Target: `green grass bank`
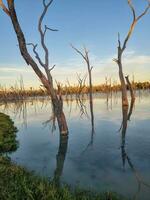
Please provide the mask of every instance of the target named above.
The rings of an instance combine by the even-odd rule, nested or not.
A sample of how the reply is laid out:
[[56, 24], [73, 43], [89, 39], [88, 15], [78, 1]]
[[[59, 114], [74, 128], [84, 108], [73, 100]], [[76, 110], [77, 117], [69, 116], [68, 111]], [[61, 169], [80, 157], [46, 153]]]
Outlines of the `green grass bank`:
[[54, 182], [50, 182], [46, 179], [36, 176], [34, 173], [30, 172], [24, 168], [17, 165], [11, 162], [10, 158], [9, 158], [3, 153], [14, 151], [17, 149], [18, 143], [16, 140], [16, 135], [17, 129], [14, 124], [10, 117], [0, 112], [0, 170], [0, 200], [124, 200], [124, 198], [114, 193], [109, 192], [103, 193], [97, 193], [90, 191], [86, 191], [78, 188], [73, 190], [67, 186], [57, 187]]

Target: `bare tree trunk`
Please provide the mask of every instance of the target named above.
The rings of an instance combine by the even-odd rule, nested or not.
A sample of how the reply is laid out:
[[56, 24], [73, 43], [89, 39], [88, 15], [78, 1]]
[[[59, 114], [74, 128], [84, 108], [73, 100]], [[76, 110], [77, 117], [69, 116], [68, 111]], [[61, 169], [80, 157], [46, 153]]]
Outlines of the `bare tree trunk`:
[[103, 92], [106, 92], [106, 101], [107, 109], [108, 111], [109, 103], [109, 93], [108, 89], [109, 91], [108, 84], [108, 80], [106, 75], [105, 80], [105, 90], [107, 90]]
[[93, 93], [92, 78], [92, 74], [91, 74], [93, 67], [90, 66], [89, 57], [88, 60], [87, 64], [88, 68], [89, 80], [89, 91], [90, 101], [90, 105], [91, 119], [92, 133], [92, 137], [94, 133], [94, 118], [93, 103]]
[[84, 54], [76, 48], [71, 44], [71, 47], [79, 54], [80, 54], [85, 61], [87, 65], [89, 78], [89, 95], [90, 105], [91, 119], [92, 133], [94, 133], [94, 119], [93, 104], [93, 93], [92, 78], [92, 73], [91, 73], [93, 68], [94, 67], [90, 65], [89, 54], [88, 50], [84, 47]]
[[92, 79], [92, 73], [91, 75], [92, 69], [93, 67], [90, 66], [89, 59], [88, 60], [87, 65], [88, 69], [89, 79], [89, 90], [90, 102], [93, 102], [93, 92]]
[[128, 0], [128, 4], [131, 10], [133, 16], [133, 20], [126, 37], [123, 43], [123, 45], [121, 45], [120, 36], [118, 33], [118, 58], [113, 60], [118, 64], [119, 68], [119, 76], [121, 84], [122, 96], [122, 105], [124, 106], [128, 106], [127, 90], [124, 77], [122, 63], [122, 57], [124, 50], [125, 52], [126, 46], [132, 34], [137, 23], [148, 11], [150, 7], [150, 3], [148, 0], [148, 4], [145, 10], [140, 14], [142, 15], [136, 16], [136, 13], [133, 5], [132, 4], [132, 0]]
[[[54, 112], [58, 122], [59, 128], [61, 134], [68, 134], [68, 129], [66, 119], [63, 110], [63, 102], [62, 97], [60, 100], [57, 96], [57, 94], [53, 86], [53, 81], [52, 77], [50, 73], [51, 69], [48, 68], [48, 54], [46, 54], [46, 64], [44, 65], [40, 59], [35, 49], [37, 45], [33, 46], [33, 50], [36, 55], [36, 57], [41, 65], [44, 67], [47, 77], [47, 78], [39, 68], [37, 64], [31, 56], [28, 51], [26, 45], [27, 45], [26, 42], [24, 35], [20, 26], [16, 13], [14, 5], [14, 0], [7, 0], [8, 4], [9, 14], [18, 40], [20, 52], [27, 64], [31, 66], [34, 71], [41, 81], [45, 88], [46, 88], [48, 93], [51, 97], [52, 103], [54, 110]], [[42, 40], [44, 38], [47, 28], [46, 26]], [[42, 44], [43, 48], [45, 49], [47, 47], [43, 46], [46, 44]], [[44, 6], [46, 6], [45, 3]]]
[[119, 72], [119, 76], [121, 84], [122, 98], [122, 105], [124, 106], [128, 106], [128, 100], [127, 93], [127, 89], [124, 77], [123, 72], [122, 65], [122, 61], [120, 56], [119, 55], [120, 59], [118, 60]]
[[129, 122], [133, 111], [133, 108], [135, 103], [135, 99], [131, 99], [130, 106], [128, 114], [128, 120]]
[[117, 59], [113, 59], [117, 64], [119, 68], [119, 77], [121, 85], [122, 101], [122, 105], [124, 106], [128, 106], [128, 100], [127, 93], [127, 89], [124, 76], [122, 62], [122, 55], [124, 50], [121, 48], [120, 36], [118, 33], [118, 45], [119, 43], [118, 50], [118, 57]]
[[125, 78], [128, 85], [128, 87], [130, 91], [131, 98], [134, 102], [135, 99], [135, 96], [133, 88], [131, 82], [130, 84], [129, 76], [126, 76]]

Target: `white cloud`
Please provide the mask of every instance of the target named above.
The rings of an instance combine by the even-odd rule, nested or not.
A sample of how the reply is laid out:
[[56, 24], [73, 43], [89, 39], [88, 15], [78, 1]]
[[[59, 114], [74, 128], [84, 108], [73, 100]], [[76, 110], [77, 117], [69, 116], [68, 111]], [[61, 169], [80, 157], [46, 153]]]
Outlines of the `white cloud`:
[[[138, 55], [133, 51], [127, 51], [123, 58], [123, 61], [124, 73], [129, 75], [131, 76], [134, 74], [136, 80], [139, 81], [149, 80], [150, 74], [150, 56], [148, 55]], [[74, 58], [62, 63], [56, 63], [56, 66], [52, 73], [55, 81], [55, 79], [63, 83], [65, 83], [68, 78], [71, 84], [77, 83], [77, 78], [76, 74], [79, 73], [83, 75], [87, 73], [87, 68], [85, 63], [80, 57], [76, 56]], [[22, 75], [24, 79], [25, 85], [26, 86], [30, 86], [39, 87], [40, 83], [38, 79], [32, 70], [32, 69], [27, 66], [22, 67], [16, 66], [3, 67], [5, 66], [1, 67], [0, 68], [0, 83], [10, 85], [14, 83], [15, 81], [19, 79], [20, 75]], [[96, 84], [101, 83], [105, 81], [105, 77], [112, 77], [112, 80], [118, 81], [118, 67], [115, 62], [114, 63], [112, 59], [116, 57], [116, 55], [113, 55], [108, 57], [104, 59], [100, 59], [96, 56], [94, 55], [90, 55], [91, 65], [94, 66], [92, 73], [93, 73], [93, 83]]]
[[31, 73], [32, 71], [32, 69], [28, 69], [27, 67], [21, 67], [17, 66], [19, 67], [12, 66], [10, 67], [0, 67], [0, 71], [3, 72], [14, 72], [19, 73], [17, 72], [26, 73]]
[[134, 64], [135, 65], [149, 65], [150, 63], [150, 56], [140, 55], [134, 55], [131, 57], [125, 57], [124, 61], [126, 65]]

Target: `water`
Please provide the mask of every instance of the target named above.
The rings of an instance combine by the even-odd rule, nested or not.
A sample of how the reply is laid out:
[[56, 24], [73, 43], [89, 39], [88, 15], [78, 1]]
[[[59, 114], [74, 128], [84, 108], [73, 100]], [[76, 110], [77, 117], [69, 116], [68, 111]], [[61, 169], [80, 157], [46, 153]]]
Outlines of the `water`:
[[[18, 150], [10, 155], [12, 160], [18, 164], [25, 167], [39, 175], [47, 177], [51, 180], [53, 179], [59, 183], [67, 183], [74, 187], [76, 185], [86, 189], [90, 189], [98, 191], [114, 191], [132, 199], [146, 200], [150, 200], [150, 95], [146, 92], [137, 97], [130, 120], [126, 121], [128, 112], [124, 111], [124, 117], [123, 119], [120, 98], [114, 95], [112, 99], [107, 100], [105, 95], [95, 95], [93, 103], [94, 109], [94, 128], [92, 129], [90, 117], [89, 102], [87, 99], [84, 103], [87, 109], [87, 113], [83, 114], [75, 100], [64, 102], [64, 110], [68, 122], [69, 130], [69, 136], [60, 138], [58, 130], [52, 132], [52, 120], [51, 108], [49, 100], [37, 99], [39, 100], [29, 100], [25, 102], [16, 104], [12, 103], [0, 106], [0, 111], [10, 115], [18, 129], [17, 138], [19, 142], [19, 146]], [[120, 127], [124, 118], [123, 126]], [[121, 128], [120, 133], [118, 130]]]

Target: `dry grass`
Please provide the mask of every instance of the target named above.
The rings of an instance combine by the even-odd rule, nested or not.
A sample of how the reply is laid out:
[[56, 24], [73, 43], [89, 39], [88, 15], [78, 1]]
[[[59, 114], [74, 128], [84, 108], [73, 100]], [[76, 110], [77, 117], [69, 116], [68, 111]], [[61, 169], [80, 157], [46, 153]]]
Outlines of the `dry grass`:
[[[38, 88], [40, 89], [35, 89], [31, 87], [29, 89], [25, 89], [23, 82], [23, 81], [17, 84], [16, 82], [15, 86], [11, 86], [10, 88], [6, 88], [6, 87], [0, 85], [0, 101], [3, 102], [13, 101], [24, 100], [30, 97], [35, 98], [41, 96], [47, 96], [47, 94], [46, 90], [42, 87]], [[79, 85], [73, 85], [67, 84], [65, 85], [61, 85], [61, 93], [67, 98], [68, 96], [77, 95], [84, 95], [89, 93], [89, 87], [85, 85], [83, 86], [82, 87], [82, 92]], [[106, 93], [117, 92], [121, 90], [120, 85], [115, 82], [112, 85], [111, 82], [106, 81], [106, 83], [98, 85], [94, 85], [93, 88], [93, 93], [99, 92]], [[145, 90], [149, 89], [150, 91], [150, 82], [146, 81], [148, 82], [138, 82], [132, 83], [134, 90]]]

